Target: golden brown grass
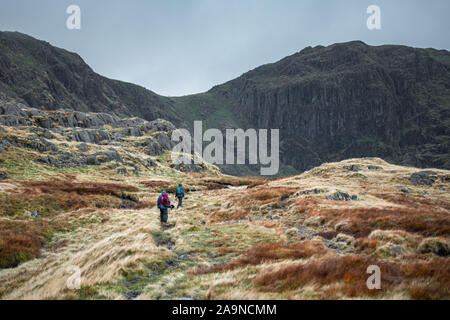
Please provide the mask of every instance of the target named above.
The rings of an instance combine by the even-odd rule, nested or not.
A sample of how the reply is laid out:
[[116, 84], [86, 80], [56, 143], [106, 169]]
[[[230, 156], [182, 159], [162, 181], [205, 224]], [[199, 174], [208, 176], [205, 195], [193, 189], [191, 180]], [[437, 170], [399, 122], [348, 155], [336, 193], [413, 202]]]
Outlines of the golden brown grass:
[[21, 233], [17, 233], [9, 229], [0, 231], [0, 268], [7, 268], [16, 267], [20, 263], [40, 256], [40, 249], [43, 243], [34, 233], [27, 231]]
[[136, 192], [140, 190], [138, 188], [130, 185], [113, 183], [87, 182], [58, 181], [21, 181], [20, 183], [25, 187], [29, 189], [35, 189], [41, 192], [46, 193], [63, 192], [70, 193], [74, 192], [81, 195], [93, 194], [106, 195], [120, 195], [125, 192]]
[[[15, 184], [22, 186], [15, 193], [5, 193], [0, 195], [0, 216], [13, 218], [1, 221], [2, 229], [0, 236], [0, 267], [14, 267], [21, 263], [40, 256], [40, 250], [49, 238], [52, 232], [66, 229], [68, 225], [65, 221], [52, 219], [56, 215], [62, 212], [74, 211], [85, 208], [116, 208], [122, 206], [124, 202], [129, 207], [137, 209], [148, 207], [151, 203], [142, 203], [127, 192], [139, 190], [131, 185], [107, 183], [91, 183], [64, 181], [20, 181]], [[42, 217], [37, 219], [29, 216], [34, 210]]]
[[[68, 265], [76, 265], [82, 268], [84, 293], [72, 293], [73, 298], [88, 298], [98, 294], [110, 299], [123, 298], [121, 292], [127, 289], [122, 278], [124, 269], [131, 275], [135, 272], [145, 274], [143, 260], [166, 264], [166, 260], [175, 261], [175, 266], [167, 267], [160, 278], [145, 277], [142, 298], [172, 299], [184, 296], [197, 299], [208, 298], [304, 299], [375, 298], [449, 299], [449, 258], [437, 258], [434, 242], [449, 240], [449, 199], [438, 183], [428, 190], [428, 196], [421, 196], [423, 188], [408, 185], [408, 177], [414, 168], [395, 167], [377, 160], [384, 170], [362, 172], [366, 178], [352, 177], [352, 172], [342, 169], [343, 163], [325, 165], [299, 176], [275, 179], [240, 178], [215, 176], [205, 173], [164, 176], [159, 174], [142, 183], [140, 177], [123, 177], [124, 183], [88, 185], [92, 177], [85, 175], [86, 185], [82, 182], [63, 181], [47, 188], [45, 182], [27, 184], [10, 180], [1, 191], [14, 201], [7, 217], [3, 211], [1, 241], [18, 252], [27, 248], [40, 248], [42, 256], [14, 268], [0, 270], [0, 296], [6, 299], [71, 297], [64, 285], [68, 275], [63, 272]], [[154, 205], [159, 188], [175, 189], [179, 181], [189, 181], [185, 189], [193, 191], [187, 198], [185, 208], [173, 211], [169, 219], [177, 224], [174, 228], [161, 231], [156, 210], [136, 210]], [[323, 238], [332, 240], [341, 233], [355, 236], [356, 240], [339, 255], [322, 245]], [[380, 265], [382, 273], [382, 291], [367, 290], [368, 264]], [[313, 241], [293, 242], [303, 238], [296, 233], [308, 218], [321, 216], [321, 224], [306, 227], [317, 236]], [[325, 200], [325, 196], [341, 189], [361, 197], [360, 201], [345, 202]], [[156, 244], [151, 232], [163, 232], [175, 242], [172, 250]], [[400, 258], [379, 254], [378, 248], [400, 246], [403, 251]], [[134, 202], [133, 210], [118, 209], [126, 198], [137, 200], [137, 195], [146, 202]], [[316, 188], [329, 189], [328, 193], [295, 194], [300, 190], [311, 190]], [[28, 212], [34, 207], [45, 216], [41, 219], [31, 219]], [[258, 221], [273, 211], [280, 219]], [[396, 187], [405, 184], [412, 194], [403, 194]], [[20, 205], [19, 198], [25, 196], [33, 206]], [[81, 179], [80, 175], [58, 177], [70, 180]], [[47, 233], [57, 232], [57, 236], [48, 241]], [[188, 258], [177, 260], [179, 253], [189, 254]], [[222, 221], [247, 220], [225, 225]], [[38, 257], [40, 253], [31, 250], [32, 257]], [[137, 190], [134, 185], [149, 188]], [[368, 160], [360, 160], [366, 164], [374, 164]]]
[[[414, 299], [442, 299], [449, 298], [450, 280], [450, 259], [435, 259], [429, 262], [419, 262], [407, 264], [399, 264], [387, 263], [363, 256], [355, 255], [344, 256], [326, 257], [322, 259], [314, 260], [301, 264], [292, 264], [275, 271], [270, 271], [257, 276], [254, 281], [255, 285], [259, 286], [260, 290], [280, 292], [287, 290], [293, 290], [301, 286], [312, 285], [319, 287], [332, 286], [333, 290], [326, 292], [323, 298], [335, 298], [339, 296], [355, 297], [381, 295], [395, 288], [406, 288], [410, 296]], [[376, 265], [380, 267], [381, 273], [381, 290], [368, 290], [366, 283], [368, 276], [366, 270], [369, 265]]]
[[[131, 210], [125, 214], [122, 210], [108, 211], [109, 218], [103, 223], [90, 224], [77, 228], [70, 228], [69, 233], [58, 235], [58, 239], [49, 246], [44, 246], [45, 254], [40, 259], [36, 259], [20, 265], [16, 268], [0, 270], [0, 295], [2, 299], [61, 299], [73, 291], [67, 289], [66, 282], [71, 274], [67, 271], [70, 266], [78, 266], [81, 270], [82, 286], [93, 286], [99, 283], [111, 281], [119, 278], [121, 269], [141, 259], [157, 258], [159, 254], [167, 254], [167, 250], [156, 246], [152, 237], [148, 230], [159, 230], [159, 225], [157, 216], [141, 210], [137, 211]], [[90, 216], [78, 216], [72, 213], [68, 216], [74, 223]], [[116, 292], [106, 294], [110, 299], [121, 298], [121, 294]], [[94, 216], [99, 212], [95, 211], [90, 214]], [[74, 297], [79, 298], [76, 291]]]
[[267, 179], [266, 181], [258, 181], [254, 182], [247, 186], [247, 189], [251, 189], [256, 187], [259, 186], [264, 185], [268, 183]]
[[358, 208], [338, 209], [318, 208], [310, 212], [311, 215], [319, 215], [325, 218], [328, 223], [335, 225], [343, 220], [352, 222], [348, 232], [357, 237], [366, 237], [373, 231], [377, 229], [387, 230], [396, 229], [419, 234], [425, 236], [446, 236], [450, 235], [450, 227], [448, 213], [441, 211], [434, 210], [424, 211], [420, 209], [399, 207], [389, 207], [385, 208]]
[[322, 242], [308, 241], [286, 245], [278, 244], [264, 244], [253, 247], [244, 253], [243, 257], [238, 258], [225, 265], [219, 265], [199, 268], [190, 272], [193, 274], [204, 274], [227, 271], [228, 270], [232, 270], [250, 265], [258, 265], [267, 262], [288, 259], [301, 259], [308, 258], [315, 255], [322, 255], [328, 252], [328, 251]]
[[38, 257], [41, 255], [41, 248], [48, 240], [51, 232], [64, 230], [69, 225], [62, 221], [48, 221], [43, 219], [35, 220], [1, 219], [0, 221], [2, 228], [0, 232], [0, 268], [8, 268], [15, 267], [21, 263]]
[[148, 180], [146, 181], [142, 181], [139, 183], [145, 186], [145, 187], [152, 188], [162, 187], [166, 187], [170, 185], [171, 185], [171, 183], [167, 181], [157, 180]]

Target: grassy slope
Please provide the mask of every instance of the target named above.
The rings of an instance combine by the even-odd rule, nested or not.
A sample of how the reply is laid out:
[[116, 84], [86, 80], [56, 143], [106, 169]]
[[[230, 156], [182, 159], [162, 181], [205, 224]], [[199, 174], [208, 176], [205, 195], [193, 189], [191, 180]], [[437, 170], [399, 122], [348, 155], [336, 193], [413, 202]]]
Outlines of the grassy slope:
[[[0, 293], [2, 299], [93, 299], [121, 299], [137, 297], [141, 299], [168, 299], [184, 297], [198, 299], [238, 299], [403, 298], [449, 298], [449, 258], [440, 257], [424, 249], [424, 239], [436, 246], [436, 237], [448, 243], [450, 233], [448, 183], [438, 181], [431, 187], [413, 186], [407, 178], [417, 169], [391, 165], [379, 159], [354, 159], [343, 162], [326, 164], [301, 175], [276, 180], [243, 179], [195, 174], [168, 174], [149, 172], [142, 176], [119, 176], [103, 170], [70, 172], [70, 181], [66, 181], [68, 173], [37, 166], [40, 176], [29, 170], [26, 176], [0, 183], [1, 193], [12, 199], [12, 195], [27, 192], [28, 200], [45, 193], [43, 185], [19, 180], [60, 180], [86, 186], [93, 180], [100, 184], [92, 192], [83, 195], [99, 200], [97, 207], [91, 201], [76, 208], [55, 208], [36, 221], [20, 211], [7, 216], [2, 212], [1, 223], [24, 221], [38, 231], [44, 230], [40, 223], [48, 222], [51, 234], [45, 235], [40, 257], [21, 264], [16, 268], [0, 270]], [[187, 195], [185, 209], [171, 211], [170, 220], [176, 227], [166, 229], [161, 227], [157, 210], [153, 204], [160, 189], [175, 185], [182, 180], [190, 190], [200, 190]], [[117, 196], [105, 195], [106, 199], [98, 198], [111, 180], [121, 178], [120, 186], [139, 199], [143, 205], [127, 210], [113, 205]], [[365, 268], [370, 264], [379, 264], [384, 275], [383, 290], [367, 291]], [[68, 268], [74, 265], [81, 268], [83, 286], [78, 290], [67, 290]], [[327, 201], [324, 196], [333, 194], [336, 189], [359, 195], [360, 202]], [[58, 184], [53, 183], [54, 187], [49, 192], [62, 202], [76, 194], [64, 194]], [[364, 170], [355, 173], [342, 167], [351, 164], [360, 164]], [[223, 189], [217, 182], [232, 183], [235, 187]], [[399, 185], [407, 186], [411, 193], [406, 194], [397, 189]], [[449, 171], [437, 170], [439, 176], [449, 178]], [[400, 254], [395, 255], [392, 246], [399, 246]], [[367, 170], [368, 164], [380, 170]], [[315, 189], [320, 191], [296, 193]], [[59, 229], [51, 224], [58, 222]]]

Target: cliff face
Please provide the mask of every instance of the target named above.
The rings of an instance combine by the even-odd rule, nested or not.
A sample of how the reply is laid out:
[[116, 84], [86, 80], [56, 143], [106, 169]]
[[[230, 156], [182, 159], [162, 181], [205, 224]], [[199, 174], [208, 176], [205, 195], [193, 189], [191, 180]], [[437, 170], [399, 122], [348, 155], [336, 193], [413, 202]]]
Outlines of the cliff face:
[[389, 46], [371, 47], [359, 41], [325, 47], [308, 48], [276, 63], [263, 66], [247, 73], [235, 80], [212, 89], [210, 93], [228, 101], [236, 116], [245, 119], [249, 127], [280, 129], [282, 156], [282, 162], [302, 171], [328, 161], [338, 161], [349, 157], [378, 156], [397, 163], [422, 167], [450, 168], [450, 148], [449, 144], [450, 128], [450, 52], [430, 49], [416, 49], [400, 46]]
[[[163, 118], [173, 122], [176, 126], [191, 127], [194, 120], [203, 120], [203, 128], [280, 128], [281, 163], [302, 172], [324, 162], [337, 161], [352, 157], [377, 156], [397, 164], [450, 169], [450, 52], [443, 50], [419, 49], [402, 46], [369, 46], [361, 42], [352, 42], [323, 47], [307, 48], [278, 62], [262, 66], [205, 93], [176, 98], [163, 97], [136, 85], [108, 79], [97, 74], [77, 55], [19, 33], [0, 32], [0, 99], [14, 100], [35, 108], [55, 110], [60, 108], [138, 116], [148, 120]], [[251, 167], [222, 166], [225, 172], [236, 174], [251, 174]]]

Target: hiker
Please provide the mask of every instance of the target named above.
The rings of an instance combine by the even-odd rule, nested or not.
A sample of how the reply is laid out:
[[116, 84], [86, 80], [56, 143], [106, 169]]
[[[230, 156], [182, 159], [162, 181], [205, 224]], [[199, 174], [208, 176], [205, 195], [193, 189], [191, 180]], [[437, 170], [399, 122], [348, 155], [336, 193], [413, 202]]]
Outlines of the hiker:
[[179, 207], [183, 207], [182, 202], [182, 201], [184, 197], [184, 190], [181, 183], [178, 187], [176, 190], [176, 194], [175, 194], [178, 199], [178, 201], [177, 210]]
[[162, 191], [162, 193], [163, 194], [159, 195], [157, 202], [157, 206], [160, 210], [160, 217], [161, 223], [166, 223], [168, 219], [168, 208], [172, 207], [171, 206], [169, 197], [166, 191]]

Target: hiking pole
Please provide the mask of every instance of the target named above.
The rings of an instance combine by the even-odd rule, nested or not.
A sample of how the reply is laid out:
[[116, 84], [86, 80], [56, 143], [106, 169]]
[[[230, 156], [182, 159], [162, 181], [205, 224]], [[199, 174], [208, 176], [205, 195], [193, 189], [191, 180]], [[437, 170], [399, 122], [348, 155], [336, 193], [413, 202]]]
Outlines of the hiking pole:
[[171, 211], [174, 207], [174, 205], [171, 205], [167, 208], [168, 212], [168, 220], [169, 218], [169, 217], [171, 213]]

